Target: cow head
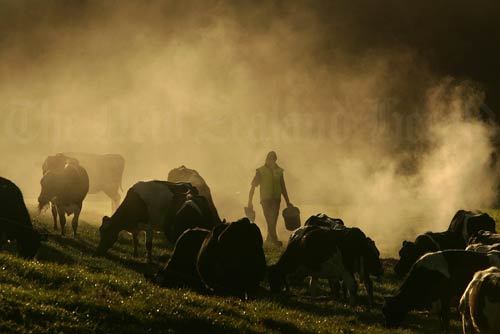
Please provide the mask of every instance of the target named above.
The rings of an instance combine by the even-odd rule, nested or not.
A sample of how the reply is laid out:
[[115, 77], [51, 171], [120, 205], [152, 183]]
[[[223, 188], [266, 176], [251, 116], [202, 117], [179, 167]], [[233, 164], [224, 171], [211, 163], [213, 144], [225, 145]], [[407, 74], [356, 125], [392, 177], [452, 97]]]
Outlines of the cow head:
[[397, 275], [401, 277], [408, 273], [411, 267], [415, 262], [418, 258], [418, 253], [417, 248], [414, 242], [410, 242], [405, 240], [402, 244], [402, 247], [399, 252], [400, 259], [396, 265], [394, 270]]
[[482, 213], [474, 216], [469, 216], [465, 223], [467, 224], [464, 228], [465, 235], [464, 236], [464, 241], [467, 242], [469, 238], [478, 234], [480, 230], [496, 233], [496, 224], [494, 219], [486, 213]]
[[41, 191], [38, 200], [38, 209], [40, 210], [44, 207], [56, 196], [57, 192], [57, 175], [53, 172], [49, 171], [44, 174], [40, 182], [41, 187]]
[[382, 314], [383, 312], [385, 322], [384, 323], [385, 327], [391, 328], [398, 327], [405, 316], [405, 312], [399, 304], [394, 297], [386, 297], [384, 305], [382, 309]]
[[380, 277], [384, 272], [382, 264], [380, 260], [380, 253], [375, 243], [371, 238], [367, 237], [366, 240], [364, 255], [366, 268], [369, 273], [378, 277]]
[[100, 240], [97, 249], [97, 255], [103, 255], [111, 248], [118, 238], [119, 232], [114, 229], [111, 219], [107, 216], [104, 216], [102, 220], [102, 224], [99, 229], [100, 236]]

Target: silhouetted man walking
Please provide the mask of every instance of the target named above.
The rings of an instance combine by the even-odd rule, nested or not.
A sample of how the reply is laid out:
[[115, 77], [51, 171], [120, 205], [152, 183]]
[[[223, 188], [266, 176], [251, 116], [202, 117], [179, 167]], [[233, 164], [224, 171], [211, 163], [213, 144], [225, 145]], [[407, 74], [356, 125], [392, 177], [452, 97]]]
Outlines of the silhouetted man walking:
[[248, 207], [252, 208], [253, 195], [256, 187], [260, 185], [260, 199], [264, 215], [267, 223], [268, 231], [266, 242], [270, 242], [281, 247], [282, 243], [278, 239], [276, 231], [276, 226], [279, 215], [281, 196], [282, 194], [289, 208], [292, 206], [288, 196], [283, 174], [284, 170], [276, 164], [277, 158], [276, 152], [272, 151], [267, 154], [265, 163], [262, 167], [258, 168], [251, 184], [249, 196]]

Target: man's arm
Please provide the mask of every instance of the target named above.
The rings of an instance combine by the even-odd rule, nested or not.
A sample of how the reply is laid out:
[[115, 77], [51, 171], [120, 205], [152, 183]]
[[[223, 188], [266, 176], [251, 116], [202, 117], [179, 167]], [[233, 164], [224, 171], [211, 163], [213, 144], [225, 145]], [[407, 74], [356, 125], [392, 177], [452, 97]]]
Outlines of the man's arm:
[[260, 182], [260, 179], [258, 171], [257, 171], [252, 181], [250, 190], [249, 195], [248, 204], [248, 208], [253, 208], [253, 198], [255, 190], [256, 187], [259, 186]]
[[285, 199], [286, 202], [288, 207], [292, 206], [292, 205], [289, 199], [286, 187], [285, 181], [283, 176], [282, 175], [280, 182], [281, 182], [282, 194]]

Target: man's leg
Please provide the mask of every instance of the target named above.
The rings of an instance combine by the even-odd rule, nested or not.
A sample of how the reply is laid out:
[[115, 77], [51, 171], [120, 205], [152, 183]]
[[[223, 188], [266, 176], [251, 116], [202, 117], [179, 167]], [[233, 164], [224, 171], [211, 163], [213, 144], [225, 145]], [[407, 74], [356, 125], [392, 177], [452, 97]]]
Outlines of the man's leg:
[[279, 214], [280, 201], [272, 200], [267, 200], [262, 202], [263, 211], [267, 223], [268, 231], [268, 235], [266, 241], [270, 241], [275, 243], [279, 243], [277, 235], [276, 230], [277, 221]]

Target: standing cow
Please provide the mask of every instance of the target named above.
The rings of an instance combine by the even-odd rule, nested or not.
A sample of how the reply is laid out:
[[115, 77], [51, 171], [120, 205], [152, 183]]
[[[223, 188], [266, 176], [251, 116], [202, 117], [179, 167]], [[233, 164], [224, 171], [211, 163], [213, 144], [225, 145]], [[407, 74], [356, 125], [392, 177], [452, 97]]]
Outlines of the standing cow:
[[163, 230], [167, 238], [171, 243], [175, 243], [178, 237], [187, 229], [196, 227], [209, 228], [213, 226], [212, 216], [202, 198], [197, 196], [196, 189], [186, 183], [173, 183], [154, 180], [155, 181], [139, 182], [129, 189], [124, 200], [111, 217], [104, 216], [100, 230], [100, 241], [96, 252], [101, 255], [105, 254], [117, 240], [119, 232], [124, 230], [132, 233], [134, 244], [134, 256], [137, 256], [138, 234], [142, 229], [146, 231], [147, 262], [152, 262], [152, 247], [154, 230]]
[[4, 178], [0, 177], [0, 242], [6, 239], [11, 239], [16, 240], [17, 251], [22, 257], [29, 258], [33, 258], [36, 254], [40, 246], [41, 236], [38, 232], [33, 229], [30, 217], [24, 201], [22, 193], [18, 187], [12, 182]]
[[122, 185], [122, 180], [125, 164], [125, 160], [121, 155], [115, 154], [107, 154], [103, 155], [84, 153], [61, 153], [47, 157], [42, 167], [43, 174], [50, 170], [53, 171], [61, 171], [67, 163], [77, 163], [83, 167], [87, 171], [89, 178], [89, 193], [94, 193], [103, 192], [112, 200], [112, 211], [114, 212], [118, 206], [121, 198], [120, 193]]
[[182, 182], [191, 183], [197, 189], [200, 196], [206, 198], [214, 219], [214, 224], [220, 223], [221, 221], [216, 208], [214, 204], [209, 186], [207, 184], [200, 174], [194, 169], [189, 169], [183, 165], [179, 167], [172, 169], [168, 174], [167, 181], [172, 182]]
[[76, 163], [67, 163], [63, 169], [56, 171], [48, 170], [43, 176], [41, 180], [41, 192], [38, 198], [38, 208], [40, 210], [51, 202], [52, 206], [53, 221], [54, 223], [54, 229], [57, 229], [57, 217], [59, 217], [61, 228], [61, 234], [65, 236], [66, 215], [73, 214], [72, 227], [74, 236], [77, 235], [78, 220], [82, 209], [83, 202], [89, 190], [89, 179], [86, 170]]

